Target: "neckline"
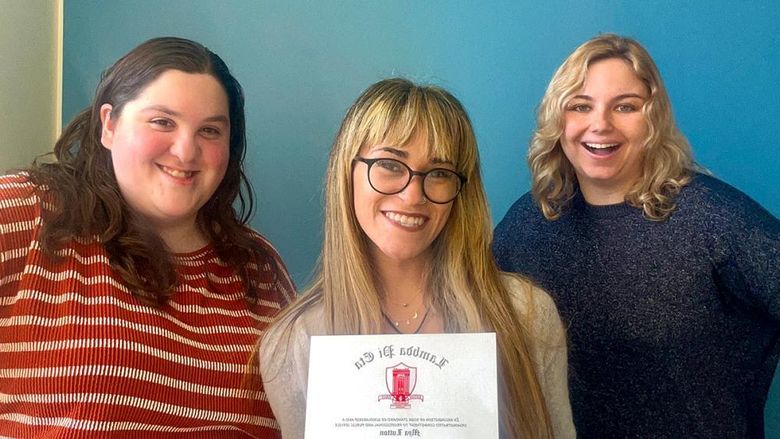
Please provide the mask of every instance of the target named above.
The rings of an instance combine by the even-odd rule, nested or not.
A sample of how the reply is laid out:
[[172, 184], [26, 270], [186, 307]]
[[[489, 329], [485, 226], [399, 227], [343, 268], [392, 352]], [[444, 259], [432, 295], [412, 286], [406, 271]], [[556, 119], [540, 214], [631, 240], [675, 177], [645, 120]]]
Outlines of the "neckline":
[[174, 260], [179, 261], [188, 261], [202, 259], [206, 257], [210, 257], [214, 251], [214, 246], [210, 243], [202, 247], [193, 251], [177, 253], [173, 253], [171, 254]]
[[641, 210], [630, 205], [624, 201], [616, 204], [598, 205], [594, 205], [587, 202], [579, 189], [573, 201], [576, 210], [584, 212], [587, 216], [606, 219], [617, 218], [631, 215], [642, 214]]

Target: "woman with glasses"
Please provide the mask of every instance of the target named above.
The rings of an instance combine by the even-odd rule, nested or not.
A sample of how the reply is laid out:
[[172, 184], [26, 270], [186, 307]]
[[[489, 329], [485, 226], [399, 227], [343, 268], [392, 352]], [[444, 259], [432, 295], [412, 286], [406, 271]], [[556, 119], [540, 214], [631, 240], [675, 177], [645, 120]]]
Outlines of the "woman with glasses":
[[775, 217], [738, 190], [698, 170], [687, 142], [674, 122], [670, 102], [658, 70], [648, 52], [635, 40], [608, 34], [599, 36], [579, 46], [556, 71], [539, 107], [538, 122], [527, 157], [532, 173], [532, 191], [516, 202], [496, 229], [495, 254], [501, 268], [533, 277], [554, 296], [569, 329], [572, 376], [572, 403], [579, 436], [589, 438], [764, 438], [764, 406], [780, 352], [780, 224]]
[[318, 274], [309, 290], [277, 320], [261, 343], [261, 369], [268, 397], [285, 438], [303, 438], [309, 341], [311, 335], [354, 334], [395, 334], [495, 331], [498, 339], [500, 389], [500, 423], [504, 438], [546, 438], [575, 436], [568, 400], [566, 347], [563, 329], [554, 305], [547, 294], [522, 278], [499, 273], [490, 251], [491, 227], [485, 194], [482, 187], [476, 141], [468, 116], [456, 98], [438, 87], [419, 86], [402, 79], [388, 79], [370, 86], [350, 108], [338, 132], [330, 155], [325, 196], [325, 235]]

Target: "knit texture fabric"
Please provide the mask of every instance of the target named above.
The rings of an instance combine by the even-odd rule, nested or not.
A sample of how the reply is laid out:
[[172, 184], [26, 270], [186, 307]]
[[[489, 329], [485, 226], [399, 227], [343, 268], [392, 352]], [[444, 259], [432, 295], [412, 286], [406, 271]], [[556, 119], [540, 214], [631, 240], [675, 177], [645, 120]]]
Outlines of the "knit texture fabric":
[[180, 280], [168, 302], [157, 309], [143, 304], [135, 298], [110, 266], [104, 247], [93, 239], [73, 239], [58, 250], [59, 261], [44, 255], [40, 248], [41, 208], [40, 192], [21, 175], [0, 177], [0, 437], [80, 438], [85, 437], [177, 437], [198, 438], [279, 437], [279, 430], [262, 389], [245, 387], [250, 353], [273, 315], [293, 298], [294, 288], [277, 253], [263, 237], [256, 235], [259, 244], [267, 250], [268, 260], [252, 270], [252, 279], [266, 292], [253, 306], [246, 302], [244, 284], [234, 269], [221, 261], [211, 245], [191, 253], [173, 255]]
[[589, 206], [579, 193], [562, 217], [554, 221], [545, 220], [529, 192], [516, 202], [495, 230], [494, 251], [501, 269], [529, 275], [554, 297], [564, 322], [568, 326], [571, 399], [577, 434], [582, 438], [764, 438], [763, 410], [780, 353], [780, 224], [776, 218], [738, 190], [710, 176], [698, 175], [677, 197], [677, 208], [665, 222], [646, 220], [639, 209], [626, 205]]

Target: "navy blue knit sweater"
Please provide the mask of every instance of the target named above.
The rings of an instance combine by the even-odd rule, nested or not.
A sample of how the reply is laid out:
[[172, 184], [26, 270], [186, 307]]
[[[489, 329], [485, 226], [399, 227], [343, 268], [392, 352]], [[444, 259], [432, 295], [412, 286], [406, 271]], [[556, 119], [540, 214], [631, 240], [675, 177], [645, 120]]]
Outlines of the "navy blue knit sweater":
[[646, 220], [639, 209], [627, 205], [591, 206], [579, 194], [560, 220], [545, 220], [529, 193], [523, 196], [511, 208], [495, 231], [494, 252], [502, 270], [526, 274], [554, 296], [564, 322], [569, 326], [571, 399], [578, 436], [584, 438], [764, 438], [763, 411], [780, 352], [780, 221], [738, 190], [712, 177], [699, 175], [679, 193], [676, 211], [663, 222]]

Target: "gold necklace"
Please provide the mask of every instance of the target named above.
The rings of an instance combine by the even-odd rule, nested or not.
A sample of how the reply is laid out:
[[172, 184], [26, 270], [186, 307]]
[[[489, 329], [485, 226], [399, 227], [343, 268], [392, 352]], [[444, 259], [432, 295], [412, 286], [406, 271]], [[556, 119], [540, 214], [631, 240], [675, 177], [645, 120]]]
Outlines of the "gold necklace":
[[419, 317], [419, 313], [416, 309], [413, 314], [405, 319], [397, 320], [390, 318], [390, 315], [383, 310], [382, 311], [383, 314], [396, 329], [401, 325], [402, 321], [406, 326], [410, 326], [415, 319], [416, 321]]
[[408, 308], [411, 303], [419, 297], [421, 296], [423, 290], [421, 289], [406, 301], [404, 302], [394, 302], [387, 299], [386, 298], [387, 302], [393, 305], [402, 307], [403, 308]]
[[[383, 310], [381, 312], [386, 321], [391, 327], [393, 330], [399, 334], [407, 334], [399, 330], [400, 322], [392, 320]], [[425, 323], [430, 310], [426, 308], [421, 321], [414, 331], [410, 334], [418, 334]], [[416, 310], [414, 314], [411, 318], [405, 320], [405, 324], [410, 327], [411, 321], [417, 319], [419, 315]]]

